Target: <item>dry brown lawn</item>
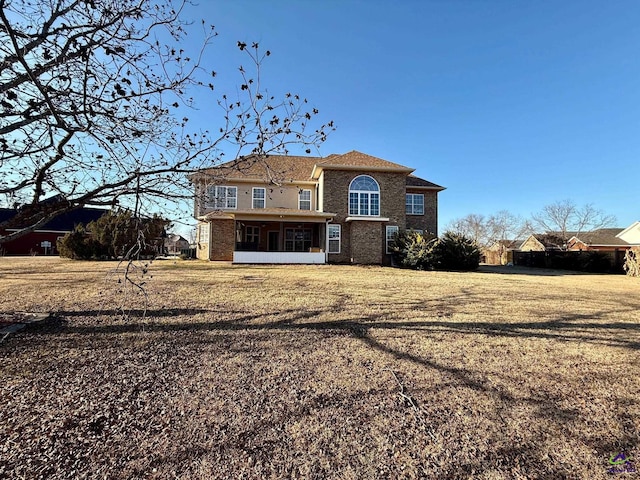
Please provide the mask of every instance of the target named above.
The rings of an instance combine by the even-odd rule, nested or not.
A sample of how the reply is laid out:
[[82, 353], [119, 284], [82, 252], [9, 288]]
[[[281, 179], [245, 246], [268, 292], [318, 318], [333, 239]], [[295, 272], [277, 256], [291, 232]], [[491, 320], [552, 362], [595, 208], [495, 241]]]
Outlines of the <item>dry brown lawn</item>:
[[10, 336], [0, 344], [0, 478], [56, 479], [97, 478], [121, 479], [302, 478], [371, 479], [375, 478], [588, 479], [610, 478], [608, 458], [623, 451], [640, 472], [640, 280], [622, 276], [576, 275], [545, 271], [485, 268], [475, 273], [417, 272], [375, 267], [329, 266], [234, 266], [198, 262], [160, 261], [150, 267], [148, 317], [140, 319], [141, 296], [130, 297], [131, 318], [124, 320], [118, 307], [122, 299], [112, 263], [89, 263], [47, 258], [0, 258], [0, 314], [18, 311], [54, 311], [54, 321]]

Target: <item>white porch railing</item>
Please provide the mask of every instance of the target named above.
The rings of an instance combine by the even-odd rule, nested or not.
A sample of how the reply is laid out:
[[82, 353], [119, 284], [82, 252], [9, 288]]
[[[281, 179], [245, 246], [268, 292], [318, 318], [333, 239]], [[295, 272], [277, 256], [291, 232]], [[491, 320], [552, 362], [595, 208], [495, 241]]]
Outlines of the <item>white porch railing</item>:
[[234, 251], [233, 263], [246, 264], [325, 264], [325, 252], [266, 252], [244, 251]]

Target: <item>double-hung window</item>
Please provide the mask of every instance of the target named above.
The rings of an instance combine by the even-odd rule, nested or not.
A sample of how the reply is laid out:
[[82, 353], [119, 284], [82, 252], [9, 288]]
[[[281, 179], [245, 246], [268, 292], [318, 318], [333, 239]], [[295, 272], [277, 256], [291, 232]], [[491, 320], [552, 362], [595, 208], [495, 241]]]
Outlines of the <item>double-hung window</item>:
[[300, 190], [299, 193], [299, 209], [302, 210], [311, 210], [311, 190]]
[[390, 248], [395, 238], [395, 236], [398, 232], [400, 227], [396, 226], [387, 226], [386, 229], [386, 252], [387, 254], [391, 253]]
[[424, 194], [406, 194], [406, 214], [411, 215], [424, 215]]
[[266, 205], [265, 206], [266, 200], [266, 192], [265, 188], [259, 187], [254, 187], [252, 190], [252, 209], [264, 209]]
[[352, 180], [349, 189], [349, 215], [356, 216], [380, 216], [380, 189], [378, 183], [371, 177], [367, 175], [360, 175]]
[[341, 241], [341, 226], [337, 224], [336, 225], [330, 224], [328, 227], [328, 253], [340, 253]]
[[237, 187], [225, 186], [209, 186], [207, 190], [207, 196], [206, 207], [217, 209], [237, 209]]
[[198, 238], [199, 243], [209, 243], [209, 225], [208, 223], [206, 224], [201, 224], [199, 225]]

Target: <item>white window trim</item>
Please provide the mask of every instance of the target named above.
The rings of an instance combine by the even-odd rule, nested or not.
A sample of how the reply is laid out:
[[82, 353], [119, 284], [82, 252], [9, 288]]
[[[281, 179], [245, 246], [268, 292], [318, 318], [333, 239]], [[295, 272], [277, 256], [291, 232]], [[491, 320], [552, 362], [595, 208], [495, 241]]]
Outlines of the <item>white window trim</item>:
[[[266, 208], [266, 188], [262, 187], [253, 187], [252, 190], [252, 209], [262, 209]], [[263, 194], [263, 198], [256, 198], [255, 195], [256, 191], [260, 191], [258, 190], [262, 190]], [[256, 207], [255, 204], [256, 200], [262, 200], [264, 206], [260, 207]]]
[[[380, 186], [376, 179], [368, 175], [358, 175], [352, 179], [349, 185], [349, 190], [347, 210], [350, 217], [352, 216], [365, 217], [378, 217], [380, 216], [382, 200], [381, 197], [381, 191]], [[364, 215], [360, 214], [360, 194], [364, 193], [368, 194], [368, 211], [371, 212], [371, 194], [377, 194], [378, 198], [378, 213], [375, 215]], [[354, 181], [361, 177], [366, 177], [371, 179], [377, 185], [378, 189], [377, 191], [367, 190], [356, 190], [351, 188]], [[358, 194], [358, 213], [352, 213], [350, 208], [351, 204], [351, 194], [353, 193]]]
[[210, 225], [208, 223], [206, 224], [199, 224], [198, 241], [200, 243], [204, 243], [208, 244], [209, 242], [209, 237], [210, 233], [209, 229]]
[[[416, 204], [415, 203], [412, 198], [411, 208], [411, 212], [406, 211], [407, 216], [408, 215], [413, 215], [420, 216], [424, 215], [424, 194], [411, 193], [407, 193], [406, 196], [407, 197], [411, 195], [413, 197], [421, 197], [422, 201], [421, 203], [422, 207], [422, 213], [414, 213], [414, 208]], [[406, 202], [405, 200], [405, 204], [406, 206]]]
[[[341, 254], [341, 225], [337, 224], [328, 224], [327, 231], [327, 252], [331, 254]], [[331, 241], [337, 241], [338, 245], [338, 251], [332, 251], [330, 247], [331, 245]], [[337, 228], [338, 236], [333, 238], [330, 235], [330, 231], [332, 227]]]
[[[260, 243], [260, 236], [261, 230], [259, 226], [251, 225], [250, 225], [245, 228], [245, 242], [250, 243]], [[250, 242], [249, 239], [249, 228], [251, 228], [252, 232], [252, 236], [256, 236], [258, 241], [254, 242]]]
[[[301, 198], [303, 193], [305, 192], [309, 192], [309, 201], [308, 199], [309, 205], [309, 209], [307, 210], [311, 211], [313, 206], [312, 203], [312, 190], [310, 189], [303, 189], [299, 191], [298, 196], [298, 208], [299, 210], [303, 210], [301, 207], [302, 198]], [[304, 200], [305, 202], [308, 200]], [[308, 209], [303, 209], [306, 210]]]
[[[386, 226], [385, 246], [385, 250], [386, 254], [390, 254], [389, 248], [390, 242], [391, 241], [393, 237], [393, 233], [395, 233], [399, 231], [399, 227], [397, 226]], [[390, 233], [391, 231], [391, 235], [390, 237]]]
[[[209, 208], [225, 210], [236, 210], [238, 202], [238, 186], [214, 185], [209, 185], [206, 190], [206, 198], [205, 207]], [[213, 200], [210, 194], [210, 189], [222, 189], [222, 188], [226, 189], [225, 193], [224, 202], [225, 206], [222, 207], [216, 206], [214, 197]], [[235, 198], [235, 206], [231, 207], [228, 206], [228, 198]], [[230, 189], [235, 192], [235, 196], [229, 197], [228, 193]]]

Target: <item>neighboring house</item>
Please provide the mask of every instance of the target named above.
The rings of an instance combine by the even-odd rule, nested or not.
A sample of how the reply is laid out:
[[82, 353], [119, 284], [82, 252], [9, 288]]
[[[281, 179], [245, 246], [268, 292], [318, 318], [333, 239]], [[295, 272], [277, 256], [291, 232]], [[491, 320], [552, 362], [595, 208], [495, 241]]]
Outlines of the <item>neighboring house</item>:
[[340, 155], [336, 153], [327, 157], [271, 156], [266, 158], [250, 157], [226, 163], [218, 167], [201, 171], [191, 176], [195, 191], [195, 216], [199, 221], [197, 229], [197, 257], [202, 259], [232, 261], [236, 263], [327, 263], [390, 264], [389, 244], [398, 230], [413, 229], [437, 234], [437, 195], [443, 187], [412, 175], [414, 169], [355, 151]]
[[519, 250], [524, 241], [525, 240], [498, 240], [488, 247], [484, 249], [482, 253], [485, 263], [493, 265], [505, 265], [513, 262], [513, 251]]
[[[99, 219], [107, 210], [94, 208], [81, 208], [59, 215], [37, 229], [8, 242], [0, 244], [0, 253], [6, 255], [58, 255], [56, 241], [73, 230], [80, 222], [86, 226], [89, 222]], [[10, 220], [19, 212], [15, 209], [0, 209], [0, 225], [7, 223], [7, 228], [0, 227], [0, 236], [8, 235], [21, 229], [22, 225], [13, 225]]]
[[640, 245], [640, 221], [636, 221], [628, 227], [618, 234], [616, 236], [621, 239], [625, 241], [629, 244], [635, 246]]
[[538, 234], [533, 234], [523, 241], [518, 250], [525, 251], [558, 251], [566, 249], [566, 246], [561, 234], [552, 233]]
[[634, 246], [640, 245], [640, 222], [636, 222], [625, 229], [623, 228], [605, 228], [578, 234], [573, 236], [568, 242], [568, 250], [580, 250], [615, 251], [626, 250]]
[[190, 246], [188, 240], [178, 234], [168, 234], [165, 240], [165, 248], [168, 255], [180, 255], [184, 250], [188, 250]]
[[586, 232], [566, 232], [565, 238], [570, 238], [565, 242], [560, 232], [549, 232], [545, 234], [532, 234], [523, 242], [519, 249], [522, 251], [556, 251], [560, 250], [573, 251], [587, 251], [592, 250], [613, 252], [614, 251], [626, 250], [634, 246], [640, 245], [640, 222], [635, 222], [627, 228], [604, 228]]

